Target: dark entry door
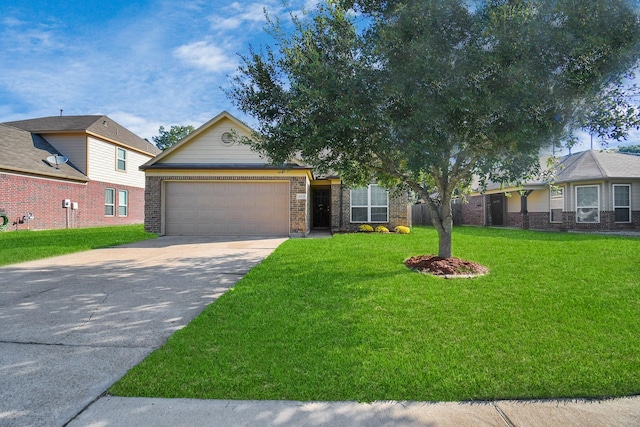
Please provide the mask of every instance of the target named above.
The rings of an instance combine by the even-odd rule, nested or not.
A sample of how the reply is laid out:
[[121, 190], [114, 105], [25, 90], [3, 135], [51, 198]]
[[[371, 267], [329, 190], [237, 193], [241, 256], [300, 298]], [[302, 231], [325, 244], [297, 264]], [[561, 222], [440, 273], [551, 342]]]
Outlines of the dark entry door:
[[504, 195], [500, 194], [495, 195], [490, 195], [490, 201], [491, 225], [500, 226], [504, 225]]
[[313, 191], [313, 221], [312, 226], [315, 228], [326, 228], [330, 227], [330, 221], [331, 217], [330, 212], [330, 190], [326, 189], [317, 189]]

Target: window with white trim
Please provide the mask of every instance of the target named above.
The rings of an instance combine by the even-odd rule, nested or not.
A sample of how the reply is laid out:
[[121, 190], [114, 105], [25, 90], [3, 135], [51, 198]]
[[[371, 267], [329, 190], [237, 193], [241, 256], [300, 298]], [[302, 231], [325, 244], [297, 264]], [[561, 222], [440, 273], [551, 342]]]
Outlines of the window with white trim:
[[115, 212], [115, 190], [110, 188], [106, 188], [105, 191], [105, 216], [114, 216]]
[[550, 223], [562, 223], [562, 214], [564, 206], [564, 188], [559, 188], [550, 191]]
[[584, 186], [576, 186], [576, 223], [600, 223], [599, 193], [599, 185], [586, 185]]
[[128, 214], [128, 191], [124, 190], [118, 190], [118, 216], [122, 217], [126, 217]]
[[360, 223], [370, 222], [373, 223], [388, 223], [388, 192], [383, 188], [376, 184], [372, 184], [368, 186], [351, 190], [350, 201], [351, 199], [351, 222]]
[[613, 203], [615, 222], [627, 223], [631, 222], [631, 186], [628, 184], [613, 184]]
[[126, 167], [127, 153], [125, 149], [118, 147], [117, 148], [117, 149], [116, 169], [120, 171], [126, 171]]

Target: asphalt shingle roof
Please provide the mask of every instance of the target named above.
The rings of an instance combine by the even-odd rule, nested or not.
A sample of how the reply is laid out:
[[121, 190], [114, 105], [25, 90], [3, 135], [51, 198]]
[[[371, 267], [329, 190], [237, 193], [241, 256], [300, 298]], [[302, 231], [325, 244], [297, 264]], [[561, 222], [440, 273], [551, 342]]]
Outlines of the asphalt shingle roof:
[[[640, 156], [622, 153], [601, 151], [592, 149], [565, 156], [559, 159], [559, 164], [556, 170], [556, 176], [554, 182], [558, 184], [574, 182], [597, 181], [612, 179], [640, 179]], [[478, 183], [474, 183], [474, 191], [485, 193], [493, 193], [507, 189], [511, 192], [516, 185], [495, 183], [490, 181], [484, 189], [480, 189]], [[530, 181], [524, 183], [521, 188], [530, 189], [545, 187], [548, 183], [541, 181]], [[541, 165], [545, 166], [546, 158], [541, 160]]]
[[50, 156], [60, 153], [44, 139], [38, 135], [11, 126], [0, 124], [0, 170], [32, 174], [49, 177], [68, 179], [85, 182], [90, 180], [88, 177], [77, 170], [72, 164], [68, 163], [58, 165], [58, 168], [48, 163], [46, 159]]
[[129, 147], [137, 149], [154, 156], [161, 151], [153, 144], [141, 138], [108, 117], [103, 115], [84, 115], [82, 116], [55, 116], [23, 120], [3, 123], [4, 124], [38, 134], [56, 133], [63, 132], [89, 132], [120, 143]]
[[564, 157], [561, 161], [556, 181], [557, 183], [618, 178], [640, 178], [640, 156], [611, 152], [603, 152], [596, 150], [589, 150]]

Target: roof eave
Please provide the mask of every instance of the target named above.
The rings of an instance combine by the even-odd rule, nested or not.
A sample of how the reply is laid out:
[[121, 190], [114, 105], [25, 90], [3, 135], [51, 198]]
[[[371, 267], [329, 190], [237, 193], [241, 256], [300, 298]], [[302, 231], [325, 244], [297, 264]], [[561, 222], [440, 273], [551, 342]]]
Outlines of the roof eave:
[[33, 171], [25, 169], [9, 167], [5, 166], [0, 166], [0, 172], [4, 172], [9, 173], [22, 175], [32, 177], [55, 179], [85, 183], [91, 180], [87, 177], [83, 177], [73, 176], [65, 173], [61, 174], [49, 173], [37, 171]]
[[139, 169], [143, 171], [146, 170], [312, 170], [312, 168], [308, 166], [301, 166], [293, 164], [283, 165], [257, 164], [211, 164], [207, 163], [201, 164], [179, 163], [156, 163], [154, 164], [145, 164], [140, 166]]

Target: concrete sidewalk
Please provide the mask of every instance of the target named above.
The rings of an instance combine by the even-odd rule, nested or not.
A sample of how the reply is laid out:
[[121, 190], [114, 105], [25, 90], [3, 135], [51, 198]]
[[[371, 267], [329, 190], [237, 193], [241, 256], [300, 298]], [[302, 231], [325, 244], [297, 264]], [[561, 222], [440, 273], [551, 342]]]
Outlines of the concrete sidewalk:
[[156, 399], [103, 397], [70, 423], [69, 427], [90, 426], [106, 426], [133, 427], [143, 426], [166, 427], [191, 426], [241, 427], [287, 427], [310, 426], [337, 427], [377, 427], [460, 426], [464, 427], [481, 426], [504, 426], [555, 427], [578, 426], [587, 427], [614, 426], [627, 427], [640, 425], [640, 398], [628, 398], [594, 402], [566, 401], [509, 401], [465, 403], [378, 402], [370, 404], [361, 404], [353, 402], [312, 402], [308, 403], [284, 401], [216, 401], [181, 399]]

